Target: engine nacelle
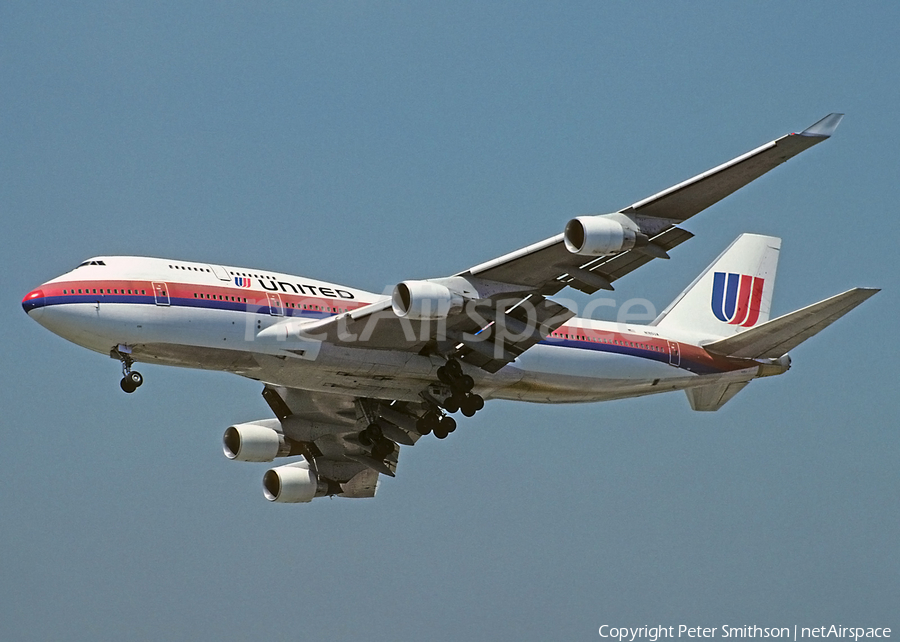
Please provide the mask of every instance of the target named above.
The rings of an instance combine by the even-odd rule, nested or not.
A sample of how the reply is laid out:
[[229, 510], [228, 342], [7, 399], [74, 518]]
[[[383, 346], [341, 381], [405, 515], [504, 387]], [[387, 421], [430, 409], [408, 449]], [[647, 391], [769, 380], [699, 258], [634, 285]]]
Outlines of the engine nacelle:
[[400, 317], [415, 320], [437, 320], [446, 318], [451, 311], [462, 307], [464, 300], [462, 296], [452, 291], [444, 285], [427, 281], [404, 281], [395, 286], [392, 296], [392, 307], [395, 314]]
[[275, 430], [273, 424], [278, 425], [278, 420], [265, 420], [257, 423], [236, 424], [227, 428], [223, 436], [223, 451], [226, 457], [233, 460], [256, 462], [270, 462], [279, 456], [285, 456], [289, 454], [291, 449], [284, 436], [279, 432]]
[[263, 475], [263, 483], [264, 495], [268, 501], [278, 503], [302, 503], [309, 502], [316, 496], [318, 488], [318, 481], [315, 473], [309, 469], [309, 464], [304, 460], [295, 463], [277, 467], [269, 470]]
[[599, 216], [582, 216], [570, 220], [566, 226], [564, 234], [564, 240], [566, 247], [571, 253], [588, 256], [603, 256], [632, 249], [641, 239], [646, 240], [645, 236], [607, 215]]

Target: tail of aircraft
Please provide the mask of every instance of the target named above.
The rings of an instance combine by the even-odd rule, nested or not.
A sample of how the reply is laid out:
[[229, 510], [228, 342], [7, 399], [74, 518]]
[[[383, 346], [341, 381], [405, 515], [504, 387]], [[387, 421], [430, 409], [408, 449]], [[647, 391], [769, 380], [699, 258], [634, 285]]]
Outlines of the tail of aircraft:
[[769, 320], [770, 310], [781, 242], [780, 238], [746, 233], [740, 236], [677, 297], [650, 325], [666, 328], [677, 328], [714, 338], [730, 337]]
[[[787, 352], [822, 330], [879, 291], [871, 288], [856, 288], [769, 321], [773, 290], [781, 241], [777, 238], [752, 234], [742, 234], [650, 324], [661, 328], [688, 331], [707, 339], [700, 344], [709, 353], [718, 356], [758, 360], [762, 363], [782, 361]], [[716, 411], [747, 385], [757, 374], [743, 380], [726, 380], [685, 390], [693, 410]], [[789, 366], [789, 360], [781, 363], [773, 374], [784, 372]]]

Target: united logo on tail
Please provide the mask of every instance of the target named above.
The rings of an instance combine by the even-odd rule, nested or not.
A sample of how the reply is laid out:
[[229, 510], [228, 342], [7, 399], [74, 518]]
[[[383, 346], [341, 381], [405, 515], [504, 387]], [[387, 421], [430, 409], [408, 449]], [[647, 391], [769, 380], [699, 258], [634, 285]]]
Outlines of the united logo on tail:
[[711, 305], [713, 313], [720, 321], [745, 327], [751, 327], [758, 321], [764, 283], [763, 278], [733, 273], [715, 272], [714, 276]]

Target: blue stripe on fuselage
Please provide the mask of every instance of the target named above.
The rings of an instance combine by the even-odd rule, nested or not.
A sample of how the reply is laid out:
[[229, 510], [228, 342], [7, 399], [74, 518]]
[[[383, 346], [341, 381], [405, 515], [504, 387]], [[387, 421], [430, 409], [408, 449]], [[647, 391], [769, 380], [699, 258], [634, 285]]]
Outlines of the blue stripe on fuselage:
[[[600, 343], [566, 339], [553, 338], [553, 340], [546, 339], [540, 343], [545, 345], [584, 350], [589, 350], [606, 353], [617, 354], [657, 361], [671, 365], [669, 351], [660, 352], [628, 346], [609, 343]], [[713, 374], [723, 372], [720, 369], [690, 360], [681, 354], [680, 366], [671, 366], [686, 370], [695, 374]]]
[[168, 307], [191, 307], [195, 308], [255, 313], [277, 317], [305, 317], [317, 319], [325, 318], [337, 314], [325, 311], [305, 310], [286, 307], [282, 307], [283, 314], [272, 314], [272, 309], [268, 306], [258, 306], [249, 303], [219, 300], [170, 297], [168, 306], [163, 304], [158, 305], [153, 295], [138, 295], [85, 295], [81, 294], [44, 297], [23, 301], [22, 306], [26, 313], [36, 308], [70, 304], [117, 304], [150, 305], [161, 308]]

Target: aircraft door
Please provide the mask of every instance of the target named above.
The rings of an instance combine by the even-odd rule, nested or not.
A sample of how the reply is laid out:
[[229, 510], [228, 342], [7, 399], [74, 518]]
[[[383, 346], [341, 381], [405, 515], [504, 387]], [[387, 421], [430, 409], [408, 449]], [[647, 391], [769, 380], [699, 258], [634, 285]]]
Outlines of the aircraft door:
[[269, 311], [272, 316], [284, 316], [284, 311], [283, 306], [280, 297], [277, 293], [267, 293], [269, 307]]
[[231, 281], [231, 277], [228, 270], [221, 266], [215, 265], [210, 264], [209, 267], [214, 275], [220, 280], [225, 281]]
[[156, 305], [163, 306], [170, 306], [170, 301], [168, 287], [166, 283], [162, 282], [153, 282], [152, 285]]
[[669, 353], [669, 364], [676, 367], [680, 367], [680, 353], [679, 344], [674, 341], [668, 341]]

